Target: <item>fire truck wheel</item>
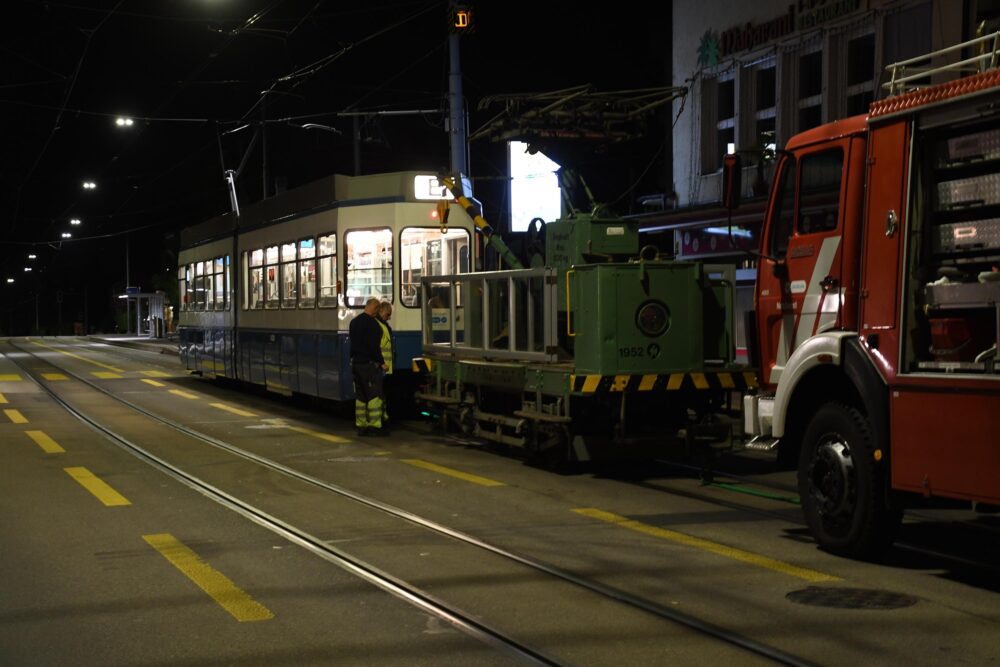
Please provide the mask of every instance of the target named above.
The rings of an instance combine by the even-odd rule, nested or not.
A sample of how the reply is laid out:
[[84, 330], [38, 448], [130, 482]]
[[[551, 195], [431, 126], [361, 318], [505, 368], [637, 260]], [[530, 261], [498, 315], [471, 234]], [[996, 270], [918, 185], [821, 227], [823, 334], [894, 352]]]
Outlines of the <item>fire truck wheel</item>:
[[799, 491], [805, 517], [811, 531], [822, 549], [854, 558], [874, 558], [892, 543], [901, 520], [901, 512], [888, 508], [885, 503], [885, 468], [876, 460], [874, 442], [867, 419], [858, 409], [837, 403], [827, 403], [818, 410], [804, 431], [798, 476]]

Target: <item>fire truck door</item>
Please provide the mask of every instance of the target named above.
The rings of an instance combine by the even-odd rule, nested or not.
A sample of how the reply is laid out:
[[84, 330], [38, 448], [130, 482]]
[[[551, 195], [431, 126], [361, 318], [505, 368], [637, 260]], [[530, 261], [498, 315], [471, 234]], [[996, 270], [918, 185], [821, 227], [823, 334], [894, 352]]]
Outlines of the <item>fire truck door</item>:
[[790, 355], [800, 343], [816, 333], [835, 328], [840, 324], [843, 290], [841, 277], [843, 173], [846, 142], [813, 147], [783, 160], [777, 199], [771, 213], [771, 222], [767, 242], [768, 253], [773, 259], [764, 260], [759, 275], [758, 313], [764, 368], [769, 370], [767, 383], [777, 383]]

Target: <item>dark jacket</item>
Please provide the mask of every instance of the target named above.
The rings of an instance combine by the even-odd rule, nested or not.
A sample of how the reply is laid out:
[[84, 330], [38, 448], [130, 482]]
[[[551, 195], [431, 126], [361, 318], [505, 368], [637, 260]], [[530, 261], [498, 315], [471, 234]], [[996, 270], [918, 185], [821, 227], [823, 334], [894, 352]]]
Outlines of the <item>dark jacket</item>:
[[382, 330], [374, 316], [361, 312], [351, 321], [349, 329], [351, 363], [375, 363], [381, 365], [384, 361], [381, 351], [381, 344]]

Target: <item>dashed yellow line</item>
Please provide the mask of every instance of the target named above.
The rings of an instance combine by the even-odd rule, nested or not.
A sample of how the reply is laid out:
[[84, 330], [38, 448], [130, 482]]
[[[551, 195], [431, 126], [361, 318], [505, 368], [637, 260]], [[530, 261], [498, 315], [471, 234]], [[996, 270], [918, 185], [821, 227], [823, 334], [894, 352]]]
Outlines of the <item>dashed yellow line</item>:
[[352, 442], [351, 440], [343, 437], [325, 433], [302, 427], [287, 425], [287, 428], [293, 431], [334, 443], [340, 444]]
[[166, 378], [171, 377], [170, 374], [162, 371], [154, 370], [147, 370], [143, 371], [140, 371], [140, 373], [148, 377], [157, 378]]
[[71, 477], [92, 494], [106, 506], [123, 506], [132, 505], [129, 501], [116, 491], [109, 485], [97, 477], [85, 467], [68, 467], [64, 469]]
[[42, 430], [29, 430], [24, 432], [30, 438], [46, 453], [52, 454], [59, 453], [65, 453], [64, 449]]
[[258, 416], [254, 413], [243, 410], [221, 403], [211, 403], [209, 405], [218, 409], [226, 411], [240, 416], [249, 417], [253, 417]]
[[439, 465], [417, 459], [401, 459], [401, 461], [410, 465], [432, 471], [466, 481], [476, 484], [489, 487], [504, 486], [504, 483]]
[[40, 343], [41, 342], [32, 341], [34, 345], [46, 348], [73, 358], [104, 368], [117, 373], [126, 372], [122, 369], [98, 362], [64, 350]]
[[274, 614], [238, 587], [228, 578], [201, 560], [197, 554], [170, 534], [143, 535], [144, 540], [155, 549], [175, 567], [212, 598], [239, 622], [267, 620], [273, 618]]
[[62, 381], [69, 380], [67, 376], [61, 373], [42, 373], [41, 376], [45, 379], [51, 381]]
[[0, 381], [7, 382], [13, 382], [23, 380], [19, 374], [0, 374]]
[[21, 424], [28, 423], [28, 419], [24, 417], [20, 411], [16, 409], [4, 409], [3, 412], [8, 417], [10, 421], [16, 424]]
[[94, 371], [90, 373], [96, 377], [100, 379], [122, 379], [123, 376], [119, 373], [112, 372], [108, 371]]
[[198, 399], [198, 396], [181, 390], [174, 389], [169, 391], [169, 393], [178, 396], [189, 399]]
[[141, 381], [155, 387], [162, 387], [166, 386], [165, 384], [151, 379], [141, 379]]
[[840, 579], [831, 575], [798, 566], [757, 554], [681, 533], [632, 520], [625, 517], [593, 508], [582, 508], [572, 510], [584, 516], [614, 524], [631, 530], [678, 543], [746, 563], [812, 582], [835, 581]]

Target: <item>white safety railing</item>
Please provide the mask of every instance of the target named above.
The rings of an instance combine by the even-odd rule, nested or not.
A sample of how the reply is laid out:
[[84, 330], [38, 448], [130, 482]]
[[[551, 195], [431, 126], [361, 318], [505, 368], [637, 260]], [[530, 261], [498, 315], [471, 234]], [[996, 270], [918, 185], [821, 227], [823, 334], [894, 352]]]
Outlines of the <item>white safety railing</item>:
[[[996, 68], [1000, 62], [1000, 31], [943, 49], [910, 59], [887, 65], [886, 70], [889, 75], [889, 81], [883, 85], [890, 96], [899, 94], [930, 85], [931, 77], [938, 74], [951, 72], [960, 75], [972, 74]], [[971, 49], [976, 55], [939, 65], [934, 64], [935, 59], [940, 59], [965, 49]]]
[[442, 353], [465, 358], [505, 358], [532, 361], [555, 361], [557, 357], [557, 316], [558, 298], [556, 269], [540, 267], [529, 269], [471, 273], [421, 277], [422, 330], [422, 348], [425, 353]]

